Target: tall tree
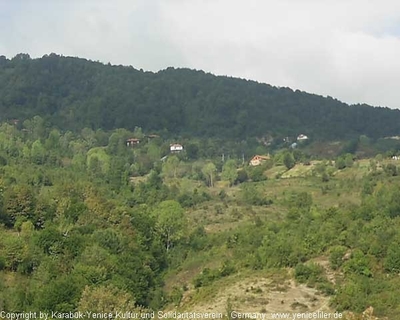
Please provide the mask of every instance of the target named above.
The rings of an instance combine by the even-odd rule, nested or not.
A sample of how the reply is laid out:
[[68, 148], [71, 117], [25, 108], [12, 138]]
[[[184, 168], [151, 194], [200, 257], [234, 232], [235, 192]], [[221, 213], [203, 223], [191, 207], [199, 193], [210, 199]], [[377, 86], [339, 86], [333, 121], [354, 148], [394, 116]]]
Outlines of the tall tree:
[[177, 174], [180, 163], [180, 161], [177, 156], [173, 155], [168, 157], [166, 162], [164, 163], [162, 168], [162, 172], [164, 176], [169, 177], [177, 178]]
[[289, 169], [293, 168], [295, 164], [295, 160], [291, 152], [286, 152], [283, 157], [283, 162], [287, 169]]
[[232, 159], [231, 159], [226, 162], [225, 163], [223, 167], [221, 176], [223, 180], [229, 181], [231, 187], [233, 185], [236, 180], [238, 176], [238, 174], [235, 161]]
[[216, 171], [216, 166], [211, 162], [205, 164], [202, 170], [202, 172], [206, 178], [209, 186], [212, 187], [214, 186], [214, 182]]
[[155, 211], [156, 219], [157, 219], [156, 226], [158, 231], [159, 231], [165, 245], [167, 251], [172, 247], [175, 242], [182, 238], [184, 230], [186, 224], [184, 216], [184, 210], [178, 202], [174, 200], [167, 200], [162, 202], [156, 207]]

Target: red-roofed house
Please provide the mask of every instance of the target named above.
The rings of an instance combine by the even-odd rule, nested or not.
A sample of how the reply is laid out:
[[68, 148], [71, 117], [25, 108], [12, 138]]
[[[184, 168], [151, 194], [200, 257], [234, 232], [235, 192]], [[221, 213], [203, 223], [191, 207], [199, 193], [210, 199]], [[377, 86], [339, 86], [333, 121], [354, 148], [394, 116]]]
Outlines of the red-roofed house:
[[268, 154], [267, 156], [255, 155], [250, 161], [250, 165], [253, 166], [257, 166], [263, 164], [261, 163], [267, 160], [270, 160], [270, 156]]
[[135, 138], [129, 138], [131, 139], [127, 139], [126, 142], [127, 146], [129, 147], [133, 147], [139, 144], [140, 142], [140, 140]]

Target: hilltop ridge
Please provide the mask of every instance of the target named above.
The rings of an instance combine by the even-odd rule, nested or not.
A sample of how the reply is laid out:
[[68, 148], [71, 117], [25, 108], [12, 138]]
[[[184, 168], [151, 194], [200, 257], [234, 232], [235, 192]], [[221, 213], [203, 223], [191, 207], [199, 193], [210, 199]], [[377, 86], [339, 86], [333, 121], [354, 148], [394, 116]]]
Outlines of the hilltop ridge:
[[399, 135], [400, 110], [364, 105], [348, 105], [330, 97], [324, 97], [286, 88], [280, 88], [258, 82], [223, 76], [217, 76], [201, 71], [170, 68], [155, 73], [138, 70], [130, 66], [115, 66], [73, 57], [66, 57], [54, 54], [46, 55], [41, 58], [32, 59], [26, 54], [19, 54], [11, 59], [0, 56], [0, 109], [2, 121], [16, 118], [23, 120], [39, 114], [52, 124], [64, 130], [80, 130], [86, 127], [94, 129], [102, 128], [108, 130], [122, 127], [131, 130], [138, 125], [145, 130], [180, 135], [242, 140], [251, 137], [261, 137], [267, 135], [282, 137], [304, 133], [318, 140], [347, 139], [364, 135], [374, 138]]

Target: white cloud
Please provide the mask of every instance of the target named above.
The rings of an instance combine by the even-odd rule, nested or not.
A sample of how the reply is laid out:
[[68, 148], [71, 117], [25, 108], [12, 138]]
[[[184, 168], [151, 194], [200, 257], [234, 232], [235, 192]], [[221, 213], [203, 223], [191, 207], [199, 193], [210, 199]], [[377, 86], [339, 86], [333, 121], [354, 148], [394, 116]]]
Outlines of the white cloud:
[[227, 0], [166, 0], [70, 1], [30, 1], [21, 6], [21, 2], [0, 3], [2, 11], [11, 12], [7, 20], [0, 23], [1, 28], [7, 23], [7, 29], [0, 32], [0, 53], [11, 56], [19, 52], [29, 52], [33, 57], [52, 52], [83, 57], [118, 64], [127, 64], [154, 71], [170, 66], [203, 69], [214, 73], [242, 77], [281, 86], [289, 86], [314, 93], [333, 96], [351, 103], [363, 102], [400, 108], [400, 93], [397, 89], [400, 77], [400, 6], [397, 1], [325, 0], [249, 0], [245, 1]]

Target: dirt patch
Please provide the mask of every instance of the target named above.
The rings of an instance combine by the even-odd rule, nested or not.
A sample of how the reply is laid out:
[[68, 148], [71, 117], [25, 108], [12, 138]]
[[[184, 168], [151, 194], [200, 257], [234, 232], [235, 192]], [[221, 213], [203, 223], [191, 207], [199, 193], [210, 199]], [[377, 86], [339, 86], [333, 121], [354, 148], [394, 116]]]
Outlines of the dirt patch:
[[268, 277], [252, 277], [240, 280], [222, 281], [218, 288], [216, 283], [209, 292], [215, 292], [207, 298], [205, 295], [203, 301], [196, 302], [198, 295], [202, 295], [200, 290], [208, 290], [205, 288], [200, 288], [196, 293], [193, 289], [186, 292], [182, 300], [180, 308], [185, 311], [208, 312], [219, 312], [225, 314], [227, 311], [229, 301], [232, 309], [239, 312], [255, 312], [259, 313], [288, 312], [314, 312], [318, 311], [333, 312], [329, 307], [329, 297], [319, 294], [317, 290], [306, 286], [297, 284], [291, 279], [284, 277], [266, 276]]

